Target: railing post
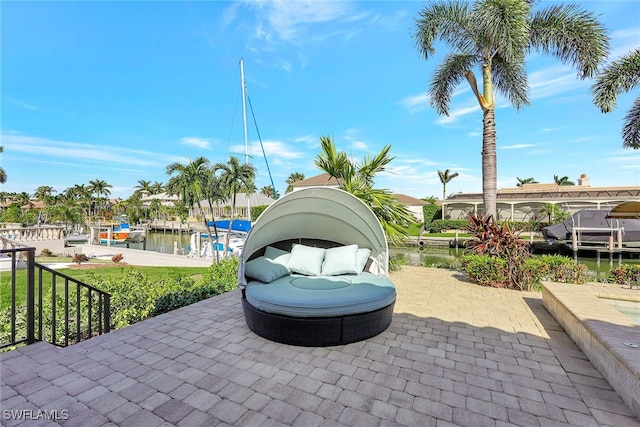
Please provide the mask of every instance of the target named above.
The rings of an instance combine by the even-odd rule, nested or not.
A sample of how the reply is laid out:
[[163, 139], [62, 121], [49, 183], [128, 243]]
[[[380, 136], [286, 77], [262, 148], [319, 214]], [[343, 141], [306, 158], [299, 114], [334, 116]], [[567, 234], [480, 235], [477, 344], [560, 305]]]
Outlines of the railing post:
[[27, 293], [26, 297], [27, 301], [27, 344], [32, 344], [35, 340], [35, 248], [29, 248], [26, 250], [27, 254]]
[[104, 314], [103, 312], [105, 326], [104, 327], [104, 333], [109, 333], [110, 331], [110, 294], [105, 294], [104, 297]]

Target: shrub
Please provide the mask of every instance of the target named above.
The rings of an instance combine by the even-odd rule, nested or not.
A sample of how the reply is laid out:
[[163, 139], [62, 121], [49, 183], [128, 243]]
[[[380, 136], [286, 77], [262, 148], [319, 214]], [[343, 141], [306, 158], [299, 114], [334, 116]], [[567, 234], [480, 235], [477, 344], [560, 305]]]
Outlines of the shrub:
[[466, 242], [466, 246], [475, 254], [487, 255], [501, 259], [505, 261], [504, 267], [505, 279], [504, 286], [511, 288], [528, 289], [524, 266], [525, 262], [531, 255], [529, 251], [529, 244], [524, 240], [519, 238], [519, 232], [517, 232], [506, 223], [499, 224], [490, 216], [478, 217], [470, 215], [469, 220], [468, 231], [474, 235]]
[[579, 284], [586, 283], [588, 276], [588, 267], [582, 264], [576, 264], [571, 258], [557, 255], [541, 255], [543, 256], [527, 259], [525, 263], [525, 276], [526, 284], [529, 289], [534, 288], [539, 290], [542, 280]]
[[623, 264], [619, 266], [610, 270], [609, 275], [609, 281], [620, 284], [629, 285], [630, 289], [634, 286], [640, 286], [640, 265]]
[[431, 233], [439, 233], [444, 230], [457, 229], [466, 229], [469, 225], [469, 220], [445, 220], [437, 219], [432, 222], [428, 228]]
[[258, 205], [260, 206], [251, 207], [251, 219], [254, 223], [260, 215], [268, 206], [269, 205]]
[[425, 228], [428, 229], [433, 221], [441, 217], [441, 207], [435, 204], [423, 205], [423, 215]]
[[393, 254], [389, 259], [389, 270], [391, 271], [395, 271], [400, 270], [402, 266], [407, 264], [408, 262], [407, 258], [402, 254]]
[[164, 294], [158, 297], [155, 301], [152, 316], [158, 315], [182, 307], [216, 296], [234, 289], [237, 285], [237, 279], [238, 259], [234, 257], [220, 262], [220, 263], [212, 265], [199, 282]]
[[504, 287], [507, 281], [506, 270], [506, 261], [500, 258], [483, 254], [471, 254], [460, 257], [461, 269], [467, 273], [471, 282], [485, 286], [499, 287]]
[[90, 260], [89, 259], [86, 254], [80, 253], [76, 253], [78, 254], [74, 254], [72, 258], [72, 262], [76, 263], [79, 265], [83, 262], [87, 262]]

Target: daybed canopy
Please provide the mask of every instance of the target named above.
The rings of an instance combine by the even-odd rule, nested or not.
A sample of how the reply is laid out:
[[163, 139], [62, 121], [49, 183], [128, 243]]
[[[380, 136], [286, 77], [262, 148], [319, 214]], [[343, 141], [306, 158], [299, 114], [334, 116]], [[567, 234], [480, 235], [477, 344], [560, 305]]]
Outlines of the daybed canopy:
[[388, 247], [386, 237], [379, 221], [371, 209], [355, 196], [342, 190], [329, 187], [311, 187], [289, 193], [276, 201], [264, 211], [253, 225], [245, 241], [243, 251], [240, 258], [239, 283], [241, 287], [247, 286], [244, 276], [244, 264], [257, 252], [269, 245], [286, 240], [299, 239], [317, 239], [330, 241], [346, 245], [356, 243], [359, 247], [371, 249], [371, 256], [375, 263], [370, 271], [385, 277], [388, 273]]

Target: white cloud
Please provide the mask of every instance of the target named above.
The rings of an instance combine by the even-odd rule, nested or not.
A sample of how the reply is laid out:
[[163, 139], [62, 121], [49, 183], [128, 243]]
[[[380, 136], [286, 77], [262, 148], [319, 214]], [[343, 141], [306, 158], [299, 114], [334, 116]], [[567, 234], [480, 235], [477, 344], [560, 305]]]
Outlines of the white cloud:
[[[311, 0], [263, 0], [255, 2], [242, 2], [248, 7], [253, 9], [256, 21], [253, 33], [255, 38], [271, 45], [277, 44], [282, 41], [293, 44], [304, 45], [311, 43], [322, 43], [331, 38], [336, 37], [347, 39], [360, 31], [357, 27], [350, 25], [346, 28], [323, 27], [324, 31], [311, 31], [312, 27], [331, 23], [361, 21], [368, 17], [368, 13], [358, 11], [352, 2], [342, 1], [331, 1], [323, 2]], [[240, 15], [233, 11], [229, 11], [226, 22], [231, 16], [234, 20]]]
[[[302, 152], [292, 150], [292, 148], [283, 142], [279, 141], [268, 140], [262, 142], [268, 162], [285, 159], [289, 160], [302, 158], [306, 155]], [[252, 162], [255, 163], [259, 161], [263, 161], [263, 152], [259, 142], [251, 142], [249, 149], [249, 154], [252, 159]], [[230, 148], [230, 152], [235, 153], [244, 153], [244, 146], [237, 145]]]
[[210, 143], [208, 140], [200, 138], [194, 137], [184, 137], [182, 138], [181, 138], [179, 143], [183, 145], [187, 145], [194, 146], [200, 148], [206, 149], [210, 148]]
[[409, 96], [400, 101], [400, 104], [411, 114], [415, 114], [422, 111], [426, 110], [429, 106], [429, 99], [427, 93], [423, 93], [421, 94]]
[[105, 146], [55, 140], [18, 134], [3, 133], [1, 137], [5, 148], [5, 152], [9, 151], [23, 153], [40, 157], [52, 158], [58, 161], [62, 159], [67, 161], [84, 162], [90, 161], [103, 164], [118, 164], [122, 166], [157, 167], [162, 167], [169, 163], [176, 161], [174, 157], [146, 151], [129, 149], [121, 147], [116, 150], [108, 150]]
[[531, 99], [539, 99], [554, 96], [571, 91], [578, 88], [585, 87], [590, 83], [577, 79], [575, 71], [568, 66], [562, 65], [554, 65], [533, 72], [529, 74], [529, 79]]
[[504, 149], [520, 149], [533, 147], [536, 145], [534, 144], [515, 144], [511, 145], [500, 146], [497, 148]]
[[459, 118], [464, 116], [475, 112], [480, 110], [480, 105], [475, 105], [466, 107], [459, 108], [449, 112], [449, 116], [442, 116], [434, 122], [439, 125], [443, 125], [450, 124], [456, 122]]
[[612, 50], [611, 48], [610, 58], [614, 60], [620, 57], [628, 54], [638, 48], [638, 40], [640, 40], [640, 27], [633, 28], [628, 28], [615, 31], [610, 35]]

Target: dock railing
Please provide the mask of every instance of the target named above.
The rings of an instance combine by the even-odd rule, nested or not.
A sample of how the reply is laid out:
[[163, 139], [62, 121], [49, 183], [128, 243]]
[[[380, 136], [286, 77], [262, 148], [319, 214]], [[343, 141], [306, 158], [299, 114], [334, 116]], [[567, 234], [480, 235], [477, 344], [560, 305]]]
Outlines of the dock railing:
[[[37, 341], [47, 341], [57, 346], [66, 346], [110, 331], [110, 294], [59, 272], [35, 261], [35, 248], [12, 243], [10, 248], [4, 240], [4, 247], [0, 251], [0, 260], [3, 270], [0, 291], [3, 301], [10, 301], [7, 308], [4, 303], [0, 312], [0, 349], [15, 346], [22, 343], [31, 344]], [[27, 269], [25, 274], [17, 273], [23, 269]]]

